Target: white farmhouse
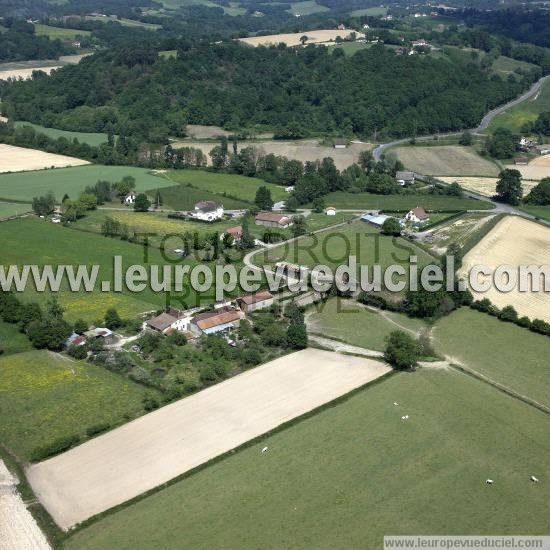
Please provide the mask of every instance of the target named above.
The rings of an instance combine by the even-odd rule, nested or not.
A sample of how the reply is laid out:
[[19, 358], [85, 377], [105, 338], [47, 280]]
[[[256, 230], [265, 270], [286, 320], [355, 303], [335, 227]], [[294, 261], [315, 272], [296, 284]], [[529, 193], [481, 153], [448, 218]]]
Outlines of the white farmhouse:
[[325, 213], [328, 216], [335, 216], [336, 214], [336, 208], [331, 206], [330, 206], [326, 208]]
[[199, 220], [203, 221], [210, 222], [217, 220], [222, 219], [224, 214], [224, 210], [223, 205], [219, 205], [212, 201], [201, 201], [196, 204], [192, 217]]
[[124, 201], [125, 204], [134, 204], [135, 202], [136, 197], [136, 193], [133, 191], [131, 191], [125, 196]]
[[425, 222], [429, 220], [429, 216], [428, 215], [423, 207], [416, 207], [407, 213], [405, 217], [406, 221], [414, 223], [421, 223]]

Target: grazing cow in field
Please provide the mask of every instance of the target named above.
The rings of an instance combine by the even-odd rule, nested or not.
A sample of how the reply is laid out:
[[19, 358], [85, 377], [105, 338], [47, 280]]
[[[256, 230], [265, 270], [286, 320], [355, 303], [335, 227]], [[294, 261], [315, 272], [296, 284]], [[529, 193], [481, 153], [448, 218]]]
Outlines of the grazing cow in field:
[[491, 479], [488, 479], [485, 481], [486, 485], [491, 485], [495, 482]]
[[262, 447], [261, 453], [264, 453], [268, 451], [268, 447], [267, 446], [263, 448]]
[[538, 483], [539, 481], [539, 479], [532, 475], [531, 474], [530, 479], [531, 481], [535, 483]]
[[396, 402], [393, 403], [394, 406], [398, 406], [398, 403]]
[[408, 420], [409, 419], [409, 415], [405, 415], [401, 417], [403, 421], [404, 420]]

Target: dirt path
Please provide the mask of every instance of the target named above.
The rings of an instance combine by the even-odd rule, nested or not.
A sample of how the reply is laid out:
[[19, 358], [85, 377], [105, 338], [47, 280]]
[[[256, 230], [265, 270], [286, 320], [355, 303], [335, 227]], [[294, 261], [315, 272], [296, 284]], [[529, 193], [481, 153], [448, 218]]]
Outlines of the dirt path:
[[16, 488], [18, 481], [8, 470], [3, 461], [0, 459], [0, 550], [50, 550], [51, 547], [30, 513], [27, 509]]
[[289, 421], [323, 405], [390, 372], [392, 368], [380, 361], [310, 348], [288, 355], [234, 377], [186, 398], [166, 406], [44, 462], [29, 466], [27, 476], [36, 495], [62, 529], [66, 529], [156, 487]]

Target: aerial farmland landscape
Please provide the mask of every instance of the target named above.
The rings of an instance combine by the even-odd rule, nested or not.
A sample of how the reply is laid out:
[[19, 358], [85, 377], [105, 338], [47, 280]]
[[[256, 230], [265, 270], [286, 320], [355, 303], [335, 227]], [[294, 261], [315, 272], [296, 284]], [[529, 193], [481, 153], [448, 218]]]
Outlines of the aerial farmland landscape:
[[376, 3], [371, 0], [22, 0], [0, 0], [0, 550], [67, 550], [497, 548], [550, 548], [550, 7], [547, 2], [504, 0]]

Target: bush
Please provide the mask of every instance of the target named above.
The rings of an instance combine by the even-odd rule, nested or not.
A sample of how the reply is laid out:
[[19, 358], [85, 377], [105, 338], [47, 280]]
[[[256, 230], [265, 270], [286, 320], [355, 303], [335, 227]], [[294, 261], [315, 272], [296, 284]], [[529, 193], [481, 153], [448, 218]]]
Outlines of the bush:
[[411, 336], [403, 331], [398, 330], [392, 332], [386, 339], [385, 360], [398, 370], [406, 370], [414, 368], [420, 356], [421, 350], [419, 343]]
[[68, 355], [76, 359], [81, 360], [85, 359], [87, 356], [87, 351], [85, 346], [82, 346], [70, 345], [67, 350]]
[[183, 333], [175, 331], [176, 332], [174, 332], [168, 336], [167, 341], [171, 344], [177, 346], [183, 346], [187, 344], [187, 339], [185, 335]]
[[152, 411], [158, 408], [159, 406], [159, 402], [155, 397], [148, 395], [143, 398], [142, 402], [144, 410], [148, 412]]
[[245, 365], [252, 366], [259, 365], [262, 361], [262, 355], [260, 350], [255, 347], [250, 348], [243, 349], [242, 355], [242, 359]]
[[101, 433], [108, 431], [111, 427], [111, 425], [107, 423], [102, 423], [104, 424], [99, 424], [91, 426], [90, 427], [86, 429], [86, 434], [88, 437], [92, 437]]
[[534, 319], [531, 323], [530, 330], [536, 333], [542, 334], [545, 335], [550, 335], [550, 324], [540, 319]]
[[531, 321], [527, 316], [523, 316], [519, 318], [517, 322], [517, 325], [524, 328], [530, 328], [531, 326]]
[[33, 450], [31, 454], [31, 462], [37, 462], [47, 458], [65, 451], [78, 444], [81, 440], [80, 435], [71, 435], [60, 438], [48, 444]]
[[499, 319], [506, 322], [511, 322], [516, 323], [518, 320], [518, 314], [514, 307], [510, 305], [505, 307], [500, 311], [499, 315]]

